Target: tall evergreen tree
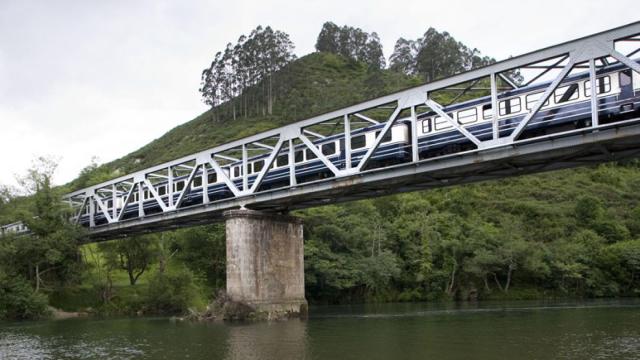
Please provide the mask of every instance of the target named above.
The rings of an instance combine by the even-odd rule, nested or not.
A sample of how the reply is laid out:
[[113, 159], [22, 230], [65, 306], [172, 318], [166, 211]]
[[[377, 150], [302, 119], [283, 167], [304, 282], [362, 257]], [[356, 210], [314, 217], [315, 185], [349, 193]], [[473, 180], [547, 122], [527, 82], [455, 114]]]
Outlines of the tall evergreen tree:
[[242, 35], [234, 45], [229, 42], [224, 52], [218, 52], [209, 67], [202, 72], [200, 90], [204, 102], [213, 107], [226, 103], [229, 103], [234, 120], [240, 113], [248, 117], [251, 107], [249, 101], [254, 101], [257, 109], [262, 109], [263, 114], [272, 114], [274, 102], [276, 98], [275, 89], [275, 74], [295, 58], [293, 51], [294, 46], [290, 39], [288, 34], [268, 27], [257, 26], [248, 36]]
[[495, 62], [491, 57], [482, 57], [477, 49], [468, 47], [454, 38], [447, 32], [439, 32], [433, 28], [429, 28], [422, 37], [416, 40], [409, 40], [401, 38], [397, 41], [390, 59], [390, 68], [409, 75], [419, 75], [428, 82]]
[[340, 28], [332, 22], [326, 22], [323, 26], [318, 36], [316, 44], [316, 50], [322, 52], [326, 52], [338, 54], [347, 58], [363, 62], [367, 64], [374, 69], [380, 69], [384, 68], [386, 64], [382, 48], [378, 34], [376, 32], [368, 33], [359, 28], [350, 27], [345, 25]]

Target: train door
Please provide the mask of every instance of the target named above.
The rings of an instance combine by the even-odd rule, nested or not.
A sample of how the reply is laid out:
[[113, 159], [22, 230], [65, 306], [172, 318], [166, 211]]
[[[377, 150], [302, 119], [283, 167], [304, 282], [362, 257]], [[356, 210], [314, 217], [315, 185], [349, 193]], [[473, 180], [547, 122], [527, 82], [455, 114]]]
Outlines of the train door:
[[627, 99], [634, 96], [634, 91], [632, 77], [632, 69], [628, 69], [619, 72], [619, 79], [620, 91], [619, 100]]

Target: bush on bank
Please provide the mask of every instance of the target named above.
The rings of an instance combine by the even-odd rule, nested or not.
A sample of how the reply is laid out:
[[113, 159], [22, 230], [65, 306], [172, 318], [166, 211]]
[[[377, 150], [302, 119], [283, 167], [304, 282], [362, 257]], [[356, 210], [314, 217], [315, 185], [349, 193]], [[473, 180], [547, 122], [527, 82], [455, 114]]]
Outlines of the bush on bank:
[[19, 275], [10, 275], [0, 271], [0, 320], [29, 320], [42, 318], [49, 315], [48, 306], [48, 299], [46, 295], [34, 291], [27, 281]]

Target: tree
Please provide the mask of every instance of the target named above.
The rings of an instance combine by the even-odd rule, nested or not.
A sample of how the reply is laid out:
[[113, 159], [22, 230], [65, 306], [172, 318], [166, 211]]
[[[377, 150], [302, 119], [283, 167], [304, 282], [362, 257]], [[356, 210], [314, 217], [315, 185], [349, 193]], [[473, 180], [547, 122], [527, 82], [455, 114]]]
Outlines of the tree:
[[417, 74], [417, 66], [416, 62], [419, 49], [418, 42], [413, 40], [408, 40], [401, 37], [397, 41], [394, 47], [394, 50], [390, 58], [390, 69], [399, 72], [409, 75], [413, 75]]
[[64, 282], [77, 275], [80, 265], [80, 259], [78, 251], [78, 241], [82, 233], [79, 227], [69, 223], [68, 219], [73, 215], [71, 209], [61, 202], [61, 191], [51, 187], [51, 179], [57, 166], [53, 160], [39, 157], [28, 171], [26, 176], [20, 177], [20, 182], [23, 186], [23, 192], [32, 194], [27, 210], [21, 213], [20, 217], [30, 231], [29, 235], [15, 240], [15, 257], [11, 260], [17, 268], [25, 269], [28, 279], [34, 281], [36, 292], [40, 289], [46, 273], [49, 278]]
[[110, 242], [102, 243], [99, 246], [105, 257], [106, 265], [113, 268], [120, 268], [128, 272], [130, 285], [135, 285], [140, 276], [147, 270], [154, 257], [154, 250], [153, 248], [155, 237], [154, 235], [142, 235], [122, 239], [114, 240]]
[[377, 32], [367, 33], [361, 29], [348, 26], [339, 27], [332, 22], [326, 22], [323, 26], [318, 36], [316, 44], [316, 50], [320, 52], [327, 52], [337, 54], [350, 59], [366, 63], [371, 68], [377, 70], [381, 69], [385, 67], [385, 61], [381, 43]]
[[468, 47], [454, 38], [447, 32], [439, 32], [433, 28], [429, 28], [422, 37], [416, 40], [409, 40], [401, 38], [397, 41], [390, 59], [390, 68], [397, 71], [410, 75], [418, 74], [427, 82], [452, 75], [495, 62], [493, 58], [480, 56], [479, 50]]
[[255, 102], [257, 111], [261, 108], [264, 114], [273, 114], [273, 108], [276, 97], [276, 74], [295, 58], [293, 52], [294, 46], [290, 39], [288, 34], [268, 27], [257, 26], [248, 36], [241, 35], [235, 45], [228, 43], [224, 52], [217, 52], [209, 67], [202, 71], [200, 91], [204, 101], [208, 106], [217, 107], [227, 102], [231, 108], [233, 119], [237, 118], [238, 112], [246, 117], [251, 111], [250, 100]]

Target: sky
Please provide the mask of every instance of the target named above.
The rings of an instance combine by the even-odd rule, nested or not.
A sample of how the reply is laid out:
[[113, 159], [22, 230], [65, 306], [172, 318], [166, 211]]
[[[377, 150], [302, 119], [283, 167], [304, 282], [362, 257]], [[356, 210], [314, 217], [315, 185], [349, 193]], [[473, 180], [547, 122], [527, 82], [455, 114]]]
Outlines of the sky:
[[71, 180], [96, 157], [102, 163], [122, 157], [207, 110], [198, 93], [201, 71], [209, 65], [215, 53], [260, 24], [287, 32], [296, 46], [295, 53], [300, 56], [313, 52], [316, 38], [324, 22], [332, 21], [339, 25], [348, 24], [379, 35], [388, 58], [398, 37], [417, 39], [430, 27], [449, 32], [461, 42], [499, 60], [640, 20], [640, 2], [636, 0], [601, 1], [597, 0], [520, 2], [503, 0], [491, 1], [405, 1], [317, 0], [279, 1], [185, 1], [97, 1], [54, 1], [0, 0], [0, 184], [16, 185], [15, 174], [24, 174], [34, 157], [45, 156], [56, 158], [60, 164], [53, 183], [62, 184]]

